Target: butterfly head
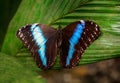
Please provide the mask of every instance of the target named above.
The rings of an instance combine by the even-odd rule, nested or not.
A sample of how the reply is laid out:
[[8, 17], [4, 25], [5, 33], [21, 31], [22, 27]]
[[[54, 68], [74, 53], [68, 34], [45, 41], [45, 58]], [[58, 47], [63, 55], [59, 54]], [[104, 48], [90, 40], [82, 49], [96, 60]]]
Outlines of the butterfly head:
[[57, 44], [59, 48], [61, 46], [62, 38], [62, 28], [59, 24], [57, 32]]
[[58, 30], [62, 30], [62, 26], [60, 25], [58, 25]]

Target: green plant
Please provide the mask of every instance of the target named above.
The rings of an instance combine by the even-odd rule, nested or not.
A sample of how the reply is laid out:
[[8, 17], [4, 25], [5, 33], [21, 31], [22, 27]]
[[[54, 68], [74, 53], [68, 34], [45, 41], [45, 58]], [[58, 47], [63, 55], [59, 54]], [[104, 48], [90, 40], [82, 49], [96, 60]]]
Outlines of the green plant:
[[[11, 21], [8, 29], [6, 35], [5, 39], [3, 43], [0, 55], [1, 66], [3, 69], [7, 69], [10, 68], [9, 72], [12, 72], [11, 68], [13, 68], [17, 71], [17, 68], [21, 68], [20, 72], [18, 71], [16, 75], [21, 73], [22, 72], [29, 72], [25, 74], [26, 79], [30, 79], [26, 77], [30, 75], [32, 76], [32, 74], [35, 79], [34, 75], [37, 76], [35, 70], [39, 71], [39, 69], [34, 63], [30, 53], [23, 46], [21, 42], [16, 36], [16, 31], [21, 27], [24, 25], [33, 23], [37, 22], [38, 23], [47, 24], [56, 28], [58, 27], [58, 24], [62, 26], [63, 27], [70, 23], [71, 22], [81, 19], [88, 20], [92, 20], [99, 24], [101, 28], [100, 28], [102, 32], [102, 36], [96, 41], [87, 49], [80, 62], [79, 61], [79, 65], [83, 65], [101, 61], [107, 59], [120, 57], [120, 10], [119, 12], [120, 5], [120, 1], [118, 0], [23, 0], [20, 5], [17, 11], [17, 12]], [[53, 69], [61, 69], [61, 67], [59, 64], [59, 59], [58, 57], [56, 63]], [[13, 67], [9, 67], [10, 66], [9, 60], [14, 62], [13, 63]], [[8, 65], [4, 68], [4, 64]], [[19, 76], [15, 78], [19, 78]], [[14, 77], [11, 79], [15, 79]], [[1, 80], [4, 79], [3, 77]]]

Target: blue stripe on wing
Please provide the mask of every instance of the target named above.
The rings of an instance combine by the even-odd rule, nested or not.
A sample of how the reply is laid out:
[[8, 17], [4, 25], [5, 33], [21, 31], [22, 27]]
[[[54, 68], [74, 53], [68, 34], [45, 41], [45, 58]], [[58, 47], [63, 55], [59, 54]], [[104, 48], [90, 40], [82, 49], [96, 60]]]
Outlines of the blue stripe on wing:
[[74, 46], [79, 42], [79, 38], [80, 39], [83, 32], [83, 30], [85, 27], [85, 21], [81, 20], [80, 22], [82, 23], [77, 24], [77, 25], [73, 33], [71, 38], [69, 40], [70, 45], [69, 48], [68, 55], [66, 61], [66, 66], [70, 65], [70, 62], [73, 56], [74, 50], [75, 52]]
[[46, 52], [45, 53], [46, 49], [46, 45], [45, 44], [47, 40], [46, 39], [44, 36], [42, 31], [39, 26], [35, 26], [38, 24], [34, 24], [31, 26], [31, 30], [34, 40], [39, 48], [38, 53], [43, 65], [46, 66], [47, 66], [47, 62], [45, 54]]

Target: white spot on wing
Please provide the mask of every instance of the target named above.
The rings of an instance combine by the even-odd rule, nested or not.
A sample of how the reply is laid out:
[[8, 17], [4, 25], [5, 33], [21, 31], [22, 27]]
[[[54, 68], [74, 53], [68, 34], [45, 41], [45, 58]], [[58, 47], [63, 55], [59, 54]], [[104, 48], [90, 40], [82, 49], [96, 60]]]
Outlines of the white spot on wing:
[[21, 29], [18, 30], [21, 31]]
[[94, 38], [93, 34], [91, 34], [92, 38]]
[[30, 33], [30, 38], [32, 36]]
[[30, 47], [30, 45], [28, 45], [28, 50]]
[[24, 37], [23, 36], [22, 32], [20, 35], [20, 38]]
[[81, 23], [84, 23], [84, 20], [80, 20]]
[[96, 32], [92, 32], [95, 34], [96, 36]]
[[95, 30], [98, 31], [98, 28], [96, 26]]
[[81, 37], [81, 40], [83, 40], [83, 37]]
[[97, 24], [94, 26], [97, 27]]
[[34, 40], [35, 39], [32, 39], [32, 43]]
[[79, 57], [77, 55], [77, 60], [79, 60]]
[[93, 24], [93, 22], [90, 23]]
[[88, 29], [85, 30], [88, 31]]
[[25, 41], [25, 45], [27, 42], [28, 41]]
[[22, 37], [22, 40], [24, 40], [24, 37]]
[[26, 27], [27, 26], [23, 26], [24, 30]]
[[84, 49], [81, 47], [81, 48], [82, 53]]
[[84, 35], [87, 33], [83, 32]]
[[84, 45], [87, 47], [86, 41], [85, 43], [84, 41]]
[[18, 34], [19, 35], [22, 33], [19, 31]]
[[91, 42], [91, 40], [92, 39], [88, 38], [88, 41]]

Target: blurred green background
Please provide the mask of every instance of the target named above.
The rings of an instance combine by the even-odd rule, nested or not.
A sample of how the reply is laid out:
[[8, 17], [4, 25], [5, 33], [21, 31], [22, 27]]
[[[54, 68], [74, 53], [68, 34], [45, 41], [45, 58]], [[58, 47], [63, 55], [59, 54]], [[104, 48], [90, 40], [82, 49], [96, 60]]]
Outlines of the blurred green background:
[[0, 16], [1, 20], [0, 21], [0, 38], [1, 36], [0, 43], [0, 50], [2, 45], [2, 44], [7, 30], [8, 26], [10, 22], [10, 21], [16, 12], [18, 7], [19, 7], [19, 5], [21, 1], [22, 0], [16, 0], [18, 1], [14, 0], [1, 0], [0, 3], [0, 12], [1, 10]]

